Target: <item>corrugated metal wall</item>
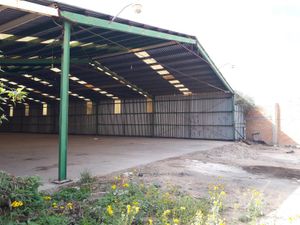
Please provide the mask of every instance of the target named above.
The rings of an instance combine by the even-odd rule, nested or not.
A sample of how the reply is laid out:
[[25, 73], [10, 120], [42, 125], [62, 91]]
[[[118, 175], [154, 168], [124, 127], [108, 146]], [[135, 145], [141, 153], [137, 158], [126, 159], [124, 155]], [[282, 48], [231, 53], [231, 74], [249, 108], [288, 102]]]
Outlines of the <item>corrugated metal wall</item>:
[[[167, 137], [201, 139], [232, 140], [238, 137], [238, 133], [243, 133], [243, 122], [242, 109], [235, 107], [235, 114], [233, 111], [233, 102], [231, 94], [219, 93], [210, 93], [198, 95], [188, 96], [162, 96], [156, 97], [153, 101], [153, 113], [147, 113], [147, 103], [146, 99], [126, 100], [122, 100], [121, 109], [121, 114], [114, 114], [114, 103], [111, 101], [103, 101], [93, 105], [93, 109], [91, 114], [87, 115], [85, 103], [70, 103], [69, 114], [69, 133], [74, 134], [92, 134], [107, 135], [130, 136]], [[24, 106], [18, 106], [15, 110], [15, 116], [7, 123], [1, 127], [2, 131], [43, 133], [56, 133], [58, 130], [58, 105], [48, 106], [48, 116], [42, 116], [42, 107], [30, 107], [30, 116], [24, 118]], [[234, 122], [234, 117], [238, 119]]]
[[[8, 117], [8, 121], [4, 121], [0, 127], [0, 131], [9, 132], [18, 132], [41, 133], [53, 133], [56, 129], [58, 125], [58, 115], [56, 111], [56, 107], [49, 105], [48, 108], [48, 116], [42, 116], [42, 105], [38, 105], [30, 106], [29, 112], [30, 116], [25, 116], [25, 106], [21, 104], [17, 104], [14, 110], [14, 117]], [[8, 115], [8, 112], [5, 114]]]
[[235, 105], [235, 139], [237, 140], [246, 139], [246, 124], [245, 113], [244, 108], [240, 105]]

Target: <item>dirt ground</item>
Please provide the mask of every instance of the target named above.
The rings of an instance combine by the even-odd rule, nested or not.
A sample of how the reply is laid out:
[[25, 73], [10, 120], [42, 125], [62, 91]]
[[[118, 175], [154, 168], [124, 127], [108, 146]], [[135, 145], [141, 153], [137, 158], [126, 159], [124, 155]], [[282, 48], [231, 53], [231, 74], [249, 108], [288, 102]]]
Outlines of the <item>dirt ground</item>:
[[99, 180], [105, 180], [110, 179], [117, 174], [127, 174], [132, 171], [139, 175], [134, 179], [138, 179], [146, 183], [153, 184], [164, 187], [168, 185], [177, 186], [181, 191], [186, 192], [197, 198], [207, 197], [208, 191], [208, 186], [212, 184], [224, 184], [227, 195], [225, 202], [224, 216], [227, 220], [227, 224], [244, 224], [238, 220], [244, 213], [249, 203], [250, 193], [254, 189], [263, 193], [264, 204], [263, 209], [265, 215], [262, 220], [262, 224], [300, 224], [300, 150], [295, 148], [273, 147], [255, 144], [249, 145], [242, 143], [234, 143], [222, 147], [218, 147], [207, 151], [201, 151], [174, 158], [164, 160], [148, 164], [144, 166], [134, 168], [104, 177], [100, 177]]

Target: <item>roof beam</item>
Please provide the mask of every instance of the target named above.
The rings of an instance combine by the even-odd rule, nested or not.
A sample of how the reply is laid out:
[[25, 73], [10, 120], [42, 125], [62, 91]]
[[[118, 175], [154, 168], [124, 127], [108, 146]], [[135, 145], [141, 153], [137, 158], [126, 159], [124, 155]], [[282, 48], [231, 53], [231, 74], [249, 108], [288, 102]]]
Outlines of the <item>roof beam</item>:
[[104, 66], [99, 62], [94, 60], [94, 61], [91, 62], [93, 63], [89, 63], [95, 70], [100, 71], [110, 76], [114, 79], [118, 81], [129, 88], [136, 92], [137, 92], [145, 97], [152, 98], [152, 96], [147, 92], [137, 86], [116, 73], [112, 71], [106, 67]]
[[27, 14], [27, 15], [20, 17], [14, 20], [8, 22], [0, 26], [0, 32], [4, 32], [3, 33], [17, 27], [25, 24], [32, 21], [36, 20], [36, 19], [41, 17], [41, 15], [33, 14]]
[[[5, 59], [1, 59], [0, 64], [1, 66], [18, 65], [34, 65], [32, 66], [41, 65], [57, 65], [61, 64], [61, 60], [60, 58], [50, 59], [7, 59], [3, 58]], [[86, 64], [90, 61], [83, 59], [74, 59], [76, 58], [72, 59], [71, 58], [70, 62], [76, 64]]]
[[40, 15], [52, 17], [52, 16], [57, 17], [59, 17], [59, 14], [58, 9], [51, 7], [42, 5], [21, 0], [0, 0], [0, 5], [5, 6], [3, 7], [11, 8], [27, 12], [32, 13], [38, 14]]
[[122, 52], [112, 53], [111, 53], [95, 57], [92, 59], [102, 59], [117, 56], [126, 54], [131, 53], [133, 53], [145, 50], [150, 50], [152, 49], [164, 47], [174, 45], [177, 43], [173, 41], [169, 41], [171, 42], [164, 42], [166, 43], [152, 45], [140, 48], [133, 49], [121, 51]]
[[107, 29], [112, 30], [129, 33], [160, 39], [177, 41], [178, 42], [192, 44], [196, 44], [196, 40], [192, 38], [180, 36], [152, 30], [125, 24], [120, 23], [116, 22], [110, 22], [110, 21], [94, 17], [88, 16], [83, 15], [66, 11], [60, 11], [60, 15], [64, 18], [75, 23], [78, 23], [89, 26], [93, 26]]

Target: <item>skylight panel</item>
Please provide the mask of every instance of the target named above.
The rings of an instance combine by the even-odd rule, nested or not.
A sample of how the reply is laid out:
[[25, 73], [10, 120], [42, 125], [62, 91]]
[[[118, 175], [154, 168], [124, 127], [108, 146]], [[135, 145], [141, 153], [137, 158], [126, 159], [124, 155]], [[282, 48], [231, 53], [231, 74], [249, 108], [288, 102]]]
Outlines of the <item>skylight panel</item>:
[[145, 58], [151, 56], [145, 51], [140, 51], [142, 52], [138, 52], [134, 53], [138, 58]]
[[11, 37], [15, 35], [2, 33], [1, 35], [0, 33], [0, 40], [3, 40]]
[[89, 88], [93, 88], [95, 86], [91, 84], [86, 84], [85, 87]]
[[150, 67], [154, 70], [159, 70], [164, 69], [161, 65], [157, 64], [158, 65], [151, 65]]
[[165, 79], [168, 80], [176, 79], [175, 78], [173, 75], [167, 75], [162, 77]]
[[41, 44], [50, 44], [54, 42], [56, 40], [54, 39], [50, 39], [48, 40], [42, 41]]
[[189, 89], [187, 88], [179, 88], [180, 91], [185, 92], [189, 91]]
[[170, 80], [169, 83], [174, 84], [179, 84], [180, 83], [179, 80]]
[[88, 42], [90, 43], [85, 43], [80, 45], [81, 47], [85, 47], [95, 44], [92, 42]]
[[156, 72], [161, 75], [166, 75], [170, 73], [166, 70], [161, 70]]
[[72, 76], [70, 76], [70, 79], [74, 81], [78, 81], [79, 79], [79, 78]]
[[21, 38], [16, 40], [16, 41], [21, 42], [28, 42], [38, 39], [38, 37], [28, 36]]
[[151, 58], [147, 59], [142, 60], [147, 64], [154, 64], [158, 62], [154, 59], [152, 58]]
[[54, 67], [55, 68], [51, 68], [50, 70], [57, 73], [61, 72], [62, 71], [58, 68]]
[[183, 92], [184, 95], [192, 95], [192, 92]]

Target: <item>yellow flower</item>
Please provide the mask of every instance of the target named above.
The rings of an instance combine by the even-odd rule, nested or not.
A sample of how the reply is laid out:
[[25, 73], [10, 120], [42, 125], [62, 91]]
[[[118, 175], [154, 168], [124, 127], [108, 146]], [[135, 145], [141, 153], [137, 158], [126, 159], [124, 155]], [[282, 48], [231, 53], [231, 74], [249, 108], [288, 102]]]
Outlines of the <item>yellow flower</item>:
[[64, 209], [64, 206], [60, 206], [60, 209]]
[[131, 206], [129, 205], [127, 205], [127, 214], [130, 214], [131, 210]]
[[258, 206], [262, 204], [261, 200], [259, 199], [255, 199], [255, 204]]
[[12, 207], [15, 208], [20, 207], [24, 205], [22, 201], [13, 201], [11, 204]]
[[178, 220], [180, 219], [174, 218], [173, 220], [174, 224], [179, 224], [180, 221]]
[[172, 212], [170, 210], [166, 210], [163, 212], [163, 216], [166, 216], [170, 214]]
[[222, 191], [220, 193], [221, 196], [225, 196], [226, 194], [226, 192]]
[[180, 210], [186, 210], [186, 207], [180, 207]]
[[52, 205], [53, 208], [58, 208], [58, 207], [56, 202], [55, 201]]
[[44, 196], [43, 199], [47, 201], [50, 201], [51, 199], [51, 197], [49, 196]]
[[136, 214], [138, 213], [140, 208], [136, 206], [133, 207], [133, 208]]
[[114, 212], [113, 213], [113, 209], [111, 205], [108, 205], [107, 208], [107, 213], [111, 216], [112, 216]]
[[115, 176], [114, 178], [115, 180], [120, 181], [121, 179], [121, 177], [119, 176]]
[[139, 202], [135, 201], [134, 200], [133, 205], [138, 206], [139, 204]]
[[258, 196], [262, 194], [258, 191], [254, 189], [253, 192], [252, 190], [253, 195]]
[[114, 184], [111, 186], [112, 190], [114, 190], [118, 187]]
[[153, 225], [153, 221], [151, 218], [149, 219], [148, 220], [149, 225]]
[[125, 188], [129, 187], [129, 184], [128, 183], [124, 183], [123, 186]]
[[225, 221], [221, 220], [220, 220], [218, 224], [219, 225], [226, 225]]
[[73, 203], [69, 202], [68, 204], [67, 202], [67, 208], [69, 209], [73, 209]]

